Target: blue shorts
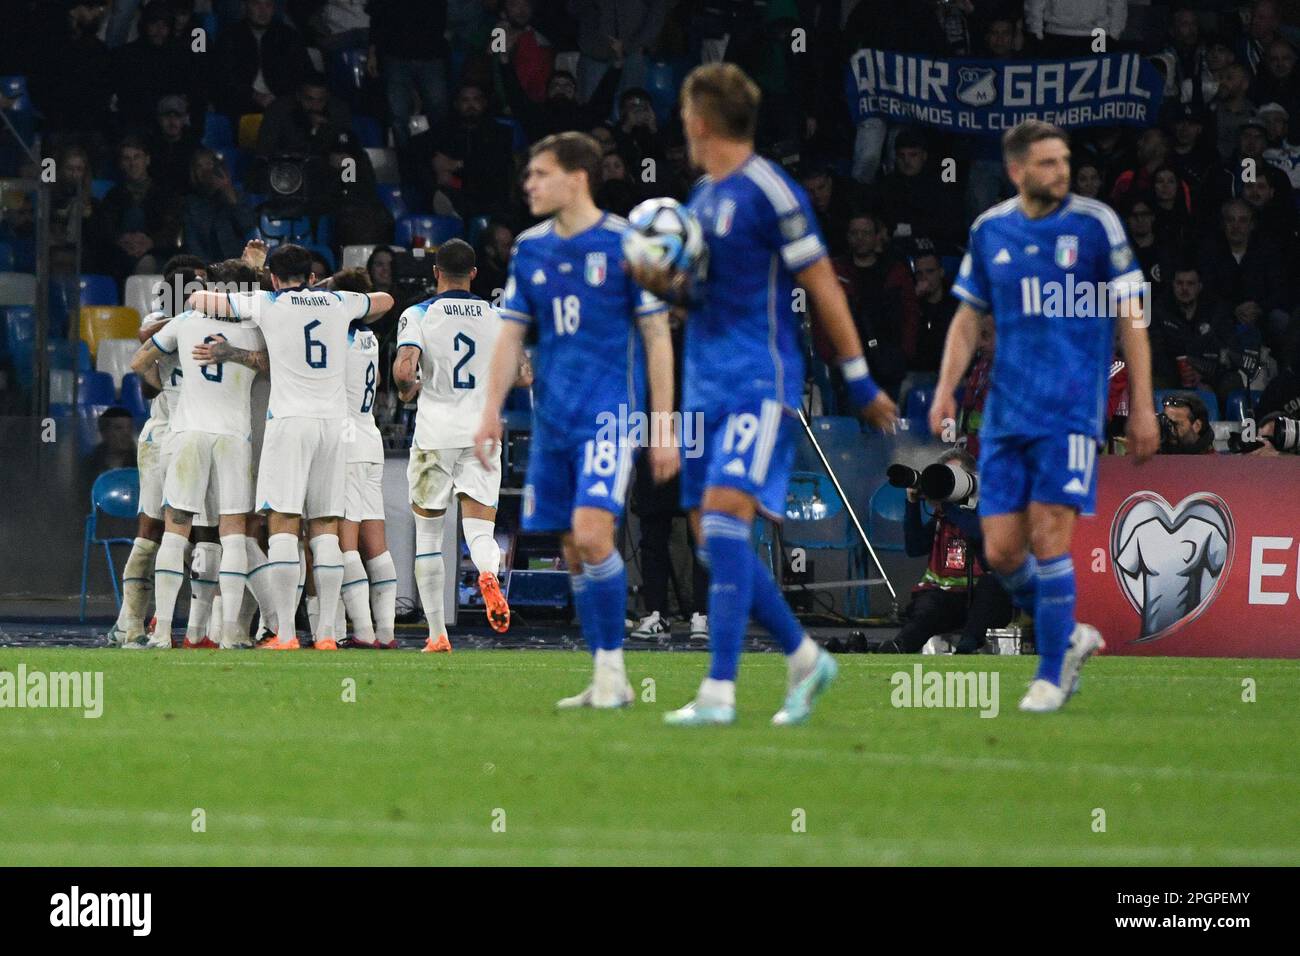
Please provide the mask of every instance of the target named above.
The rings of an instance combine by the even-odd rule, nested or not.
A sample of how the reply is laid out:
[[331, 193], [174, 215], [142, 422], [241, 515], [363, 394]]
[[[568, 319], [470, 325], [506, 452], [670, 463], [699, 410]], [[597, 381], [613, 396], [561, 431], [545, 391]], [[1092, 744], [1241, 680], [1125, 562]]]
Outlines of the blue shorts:
[[637, 447], [623, 442], [591, 439], [586, 441], [557, 441], [534, 429], [527, 470], [522, 513], [523, 530], [531, 532], [557, 532], [571, 529], [573, 509], [580, 507], [595, 507], [614, 513], [617, 522], [623, 513]]
[[980, 436], [979, 477], [979, 514], [984, 517], [1025, 511], [1030, 502], [1066, 505], [1087, 516], [1094, 515], [1097, 484], [1096, 453], [1099, 445], [1092, 435], [1062, 433], [1048, 436]]
[[681, 475], [681, 505], [686, 510], [699, 508], [706, 487], [734, 487], [756, 499], [760, 511], [773, 520], [780, 521], [785, 515], [787, 489], [793, 463], [798, 431], [797, 419], [777, 401], [765, 399], [748, 406], [744, 406], [704, 419], [700, 457], [683, 457]]

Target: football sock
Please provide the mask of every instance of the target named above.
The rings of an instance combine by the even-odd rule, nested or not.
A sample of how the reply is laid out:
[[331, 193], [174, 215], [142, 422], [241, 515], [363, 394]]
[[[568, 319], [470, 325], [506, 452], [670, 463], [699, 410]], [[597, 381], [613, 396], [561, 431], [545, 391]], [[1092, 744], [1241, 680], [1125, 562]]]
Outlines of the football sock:
[[769, 567], [758, 559], [752, 548], [747, 548], [747, 560], [750, 566], [753, 579], [752, 603], [750, 611], [751, 616], [775, 638], [785, 655], [793, 655], [805, 639], [804, 629], [794, 615], [777, 584]]
[[326, 639], [337, 639], [336, 628], [337, 611], [344, 574], [344, 561], [337, 534], [320, 534], [310, 541], [313, 563], [313, 573], [319, 604], [319, 619], [320, 635]]
[[[257, 607], [261, 611], [263, 624], [271, 633], [276, 633], [276, 614], [274, 604], [274, 597], [270, 584], [269, 569], [267, 555], [261, 548], [256, 539], [246, 535], [246, 544], [248, 571], [246, 582], [249, 590], [255, 599]], [[250, 607], [250, 616], [252, 602], [246, 602]]]
[[193, 546], [190, 611], [186, 629], [186, 639], [196, 644], [206, 635], [214, 598], [217, 590], [221, 560], [221, 545], [214, 542], [199, 542]]
[[155, 567], [156, 624], [155, 639], [170, 639], [172, 624], [177, 598], [185, 575], [185, 549], [188, 543], [185, 537], [172, 532], [165, 532], [156, 556]]
[[364, 563], [370, 583], [368, 588], [371, 605], [371, 618], [376, 639], [386, 644], [392, 642], [395, 637], [395, 622], [397, 591], [397, 575], [395, 565], [390, 553], [386, 551]]
[[586, 599], [590, 604], [594, 618], [594, 636], [597, 647], [610, 651], [622, 649], [627, 600], [626, 568], [618, 550], [613, 550], [606, 558], [596, 563], [585, 565], [586, 589]]
[[123, 571], [122, 584], [123, 599], [116, 624], [119, 629], [131, 635], [138, 635], [144, 631], [144, 616], [148, 600], [154, 586], [154, 563], [159, 546], [157, 542], [141, 537], [136, 537]]
[[711, 581], [708, 603], [711, 661], [709, 676], [711, 680], [734, 682], [738, 670], [739, 656], [753, 601], [754, 572], [750, 562], [752, 558], [749, 523], [724, 512], [706, 512], [701, 524], [710, 563]]
[[1035, 641], [1039, 656], [1038, 679], [1045, 679], [1059, 686], [1061, 667], [1075, 623], [1074, 618], [1076, 595], [1074, 571], [1071, 554], [1066, 554], [1042, 561], [1039, 566], [1037, 597], [1035, 616]]
[[219, 584], [222, 601], [222, 623], [221, 634], [226, 641], [237, 640], [236, 632], [244, 599], [245, 581], [247, 577], [247, 556], [246, 537], [243, 533], [222, 536]]
[[998, 578], [1016, 606], [1033, 615], [1036, 609], [1038, 594], [1039, 565], [1033, 554], [1027, 554], [1023, 563], [1014, 571], [1008, 574], [997, 574]]
[[268, 543], [268, 562], [259, 574], [271, 598], [276, 635], [286, 640], [295, 636], [295, 618], [298, 600], [298, 584], [301, 568], [298, 536], [291, 533], [278, 533], [271, 536]]
[[371, 617], [369, 586], [369, 580], [359, 552], [354, 550], [344, 553], [344, 579], [342, 585], [342, 595], [347, 614], [352, 621], [357, 640], [371, 644], [375, 638], [375, 631]]
[[428, 517], [416, 514], [416, 553], [414, 565], [417, 588], [428, 625], [430, 638], [435, 639], [446, 633], [444, 601], [445, 568], [442, 550], [444, 516]]
[[490, 572], [496, 575], [499, 570], [501, 552], [494, 535], [494, 522], [476, 518], [462, 518], [462, 526], [466, 543], [473, 563], [479, 572]]
[[590, 582], [584, 570], [574, 574], [571, 569], [569, 578], [574, 604], [582, 635], [589, 651], [594, 656], [601, 649], [599, 631], [599, 612], [592, 604]]

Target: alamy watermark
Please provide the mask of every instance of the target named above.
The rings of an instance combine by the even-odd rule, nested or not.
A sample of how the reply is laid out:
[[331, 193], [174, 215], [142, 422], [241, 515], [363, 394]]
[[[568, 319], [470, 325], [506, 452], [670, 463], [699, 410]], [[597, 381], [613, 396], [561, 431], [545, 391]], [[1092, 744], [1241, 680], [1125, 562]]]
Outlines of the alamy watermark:
[[0, 669], [0, 709], [81, 709], [85, 718], [96, 719], [102, 716], [104, 707], [103, 684], [103, 672], [28, 671], [25, 664], [19, 663], [16, 672]]
[[891, 677], [891, 704], [896, 708], [978, 708], [980, 718], [992, 718], [998, 716], [1000, 675], [995, 671], [925, 670], [922, 664], [918, 663], [909, 671], [896, 671]]
[[605, 411], [596, 415], [597, 431], [594, 441], [620, 447], [681, 447], [684, 458], [693, 459], [703, 456], [704, 419], [701, 412], [649, 412], [629, 409], [625, 404], [619, 404], [617, 412]]

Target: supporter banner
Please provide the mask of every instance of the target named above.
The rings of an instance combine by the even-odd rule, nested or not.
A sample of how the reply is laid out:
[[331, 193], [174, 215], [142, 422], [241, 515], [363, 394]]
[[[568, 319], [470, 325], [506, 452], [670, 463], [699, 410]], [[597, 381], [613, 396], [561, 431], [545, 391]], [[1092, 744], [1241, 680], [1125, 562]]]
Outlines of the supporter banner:
[[872, 116], [939, 127], [956, 133], [999, 134], [1026, 119], [1037, 118], [1068, 128], [1096, 125], [1153, 126], [1157, 119], [1165, 81], [1153, 66], [1138, 54], [1107, 54], [1060, 60], [993, 60], [940, 58], [863, 48], [851, 56], [846, 76], [849, 101], [857, 121]]
[[1160, 456], [1137, 468], [1125, 457], [1101, 458], [1096, 516], [1079, 520], [1074, 541], [1079, 619], [1098, 626], [1108, 644], [1107, 653], [1135, 655], [1300, 658], [1300, 459], [1292, 457], [1261, 459], [1232, 456]]

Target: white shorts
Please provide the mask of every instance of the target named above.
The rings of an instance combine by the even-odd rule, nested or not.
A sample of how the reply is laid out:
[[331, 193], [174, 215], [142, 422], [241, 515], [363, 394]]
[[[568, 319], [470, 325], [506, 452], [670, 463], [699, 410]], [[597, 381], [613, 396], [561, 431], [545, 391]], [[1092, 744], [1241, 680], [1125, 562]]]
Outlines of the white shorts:
[[155, 520], [163, 520], [163, 487], [168, 459], [167, 446], [170, 434], [166, 429], [156, 430], [147, 438], [143, 438], [137, 442], [137, 467], [139, 475], [139, 488], [138, 511]]
[[453, 494], [463, 494], [486, 507], [497, 507], [501, 475], [499, 460], [494, 461], [491, 468], [484, 467], [477, 458], [473, 448], [430, 450], [420, 449], [412, 446], [408, 469], [408, 480], [411, 502], [418, 507], [428, 510], [443, 511], [449, 507]]
[[196, 514], [205, 510], [211, 515], [236, 515], [249, 513], [252, 509], [252, 482], [250, 458], [250, 444], [247, 438], [196, 431], [184, 431], [170, 435], [168, 443], [169, 462], [164, 483], [164, 504], [173, 509]]
[[356, 522], [375, 520], [384, 520], [383, 478], [384, 468], [383, 463], [357, 462], [349, 462], [346, 467], [346, 482], [344, 518], [349, 521]]
[[344, 516], [346, 476], [345, 448], [342, 441], [343, 419], [273, 418], [266, 423], [256, 487], [257, 510], [314, 518]]

